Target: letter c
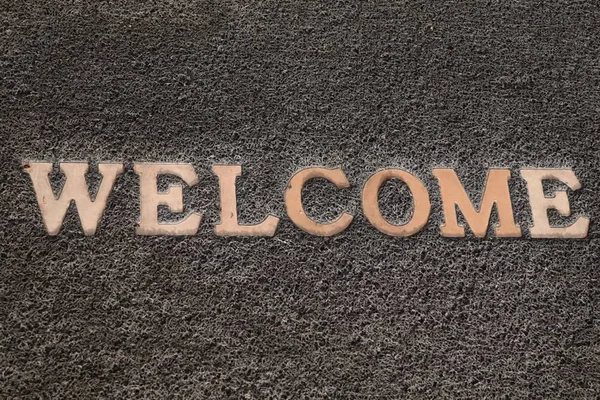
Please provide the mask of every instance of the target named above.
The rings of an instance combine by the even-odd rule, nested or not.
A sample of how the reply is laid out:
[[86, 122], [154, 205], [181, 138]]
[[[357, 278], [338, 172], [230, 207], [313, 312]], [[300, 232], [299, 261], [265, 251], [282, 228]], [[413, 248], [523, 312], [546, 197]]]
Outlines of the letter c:
[[290, 180], [284, 195], [287, 214], [296, 226], [308, 233], [319, 236], [331, 236], [341, 232], [349, 226], [353, 219], [353, 216], [347, 213], [343, 213], [337, 220], [329, 223], [320, 223], [316, 222], [307, 216], [304, 210], [302, 203], [301, 193], [304, 186], [307, 181], [314, 178], [323, 178], [336, 185], [338, 189], [351, 187], [345, 175], [341, 169], [311, 168], [306, 168], [296, 173]]

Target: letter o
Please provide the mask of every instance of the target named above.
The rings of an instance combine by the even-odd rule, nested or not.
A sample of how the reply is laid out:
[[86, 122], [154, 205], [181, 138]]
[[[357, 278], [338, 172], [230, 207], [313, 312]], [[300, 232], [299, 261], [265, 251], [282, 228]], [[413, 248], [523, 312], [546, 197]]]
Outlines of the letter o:
[[[364, 186], [362, 194], [362, 201], [363, 211], [366, 217], [373, 226], [381, 232], [391, 236], [402, 237], [410, 236], [420, 231], [426, 224], [429, 218], [431, 206], [427, 189], [420, 180], [408, 172], [397, 169], [385, 169], [374, 174], [367, 180]], [[413, 197], [414, 209], [413, 215], [410, 221], [402, 225], [394, 225], [385, 220], [381, 214], [379, 207], [379, 192], [381, 187], [384, 183], [392, 178], [396, 178], [406, 183]]]

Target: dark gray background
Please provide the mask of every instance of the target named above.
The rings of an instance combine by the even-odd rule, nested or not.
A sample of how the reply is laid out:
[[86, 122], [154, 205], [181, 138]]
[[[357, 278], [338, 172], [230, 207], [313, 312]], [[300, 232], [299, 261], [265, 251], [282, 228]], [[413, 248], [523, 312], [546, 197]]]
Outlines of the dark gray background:
[[[0, 108], [1, 156], [0, 205], [0, 397], [164, 397], [173, 395], [202, 398], [438, 398], [594, 398], [600, 394], [599, 260], [600, 150], [600, 4], [596, 1], [411, 1], [396, 2], [185, 1], [2, 1], [0, 6]], [[128, 169], [117, 181], [96, 236], [83, 237], [73, 207], [59, 237], [46, 236], [29, 178], [20, 168], [24, 161], [123, 161]], [[520, 239], [446, 239], [438, 236], [442, 216], [438, 187], [430, 171], [437, 166], [455, 168], [476, 202], [489, 167], [510, 167], [515, 217], [526, 235]], [[197, 237], [135, 237], [134, 231], [139, 212], [138, 181], [132, 170], [132, 161], [190, 162], [196, 167], [201, 183], [184, 191], [186, 208], [205, 214]], [[386, 237], [370, 226], [360, 212], [360, 188], [369, 175], [386, 166], [407, 169], [425, 181], [432, 199], [431, 221], [422, 233], [407, 239]], [[519, 167], [572, 167], [584, 187], [570, 195], [574, 215], [590, 215], [592, 222], [587, 240], [530, 240], [531, 213]], [[311, 216], [326, 221], [345, 209], [357, 217], [347, 232], [331, 238], [312, 237], [295, 228], [284, 212], [283, 192], [290, 176], [301, 167], [313, 165], [343, 168], [354, 187], [340, 192], [324, 181], [312, 181], [305, 190], [305, 204]], [[240, 222], [255, 223], [271, 212], [282, 220], [275, 238], [218, 238], [212, 233], [218, 218], [218, 185], [209, 168], [214, 163], [242, 163], [245, 176], [237, 180]], [[383, 213], [393, 221], [406, 221], [412, 205], [403, 186], [392, 181], [381, 192]], [[550, 213], [556, 225], [574, 221]], [[179, 217], [162, 211], [165, 220]]]

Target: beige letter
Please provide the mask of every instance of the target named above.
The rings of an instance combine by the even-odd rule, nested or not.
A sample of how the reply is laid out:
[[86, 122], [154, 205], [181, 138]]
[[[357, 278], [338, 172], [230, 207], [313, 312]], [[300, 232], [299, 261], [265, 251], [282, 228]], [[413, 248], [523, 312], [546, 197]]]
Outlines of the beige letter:
[[[405, 171], [394, 169], [388, 169], [377, 172], [366, 181], [362, 194], [363, 212], [371, 224], [380, 231], [388, 235], [403, 237], [410, 236], [418, 232], [424, 227], [428, 220], [430, 212], [430, 202], [427, 190], [423, 183], [417, 178]], [[410, 221], [403, 225], [393, 225], [386, 221], [381, 214], [378, 201], [380, 189], [383, 183], [393, 178], [396, 178], [406, 183], [412, 193], [414, 208], [413, 216]]]
[[564, 183], [573, 190], [577, 190], [581, 187], [580, 183], [574, 173], [571, 169], [521, 169], [521, 176], [526, 180], [528, 189], [534, 225], [530, 228], [531, 238], [586, 238], [589, 226], [589, 218], [585, 217], [579, 217], [572, 225], [565, 227], [551, 227], [549, 221], [547, 211], [549, 209], [556, 209], [561, 215], [566, 217], [571, 215], [569, 202], [566, 191], [560, 191], [556, 192], [554, 197], [545, 197], [542, 182], [544, 179], [548, 180], [553, 179], [558, 180]]
[[278, 218], [270, 215], [261, 223], [254, 225], [238, 225], [236, 190], [236, 177], [241, 176], [242, 168], [238, 165], [216, 165], [212, 167], [213, 173], [219, 178], [221, 211], [221, 223], [215, 226], [215, 233], [219, 236], [272, 236], [274, 235], [279, 222]]
[[332, 236], [346, 229], [353, 219], [352, 215], [344, 213], [336, 220], [330, 223], [318, 223], [309, 218], [305, 213], [302, 203], [301, 193], [305, 183], [309, 180], [315, 178], [323, 178], [335, 184], [338, 189], [346, 188], [350, 187], [348, 180], [341, 169], [312, 168], [307, 168], [297, 172], [290, 180], [285, 195], [285, 202], [288, 215], [294, 224], [306, 232], [314, 235], [323, 236]]
[[499, 237], [521, 237], [521, 231], [514, 221], [511, 201], [508, 184], [511, 174], [509, 169], [490, 169], [488, 175], [480, 207], [480, 211], [476, 211], [458, 178], [452, 169], [434, 169], [433, 173], [439, 182], [446, 224], [441, 226], [441, 235], [447, 237], [465, 237], [464, 227], [458, 225], [455, 207], [457, 205], [461, 210], [468, 224], [476, 237], [485, 237], [493, 205], [496, 204], [500, 224], [495, 227], [495, 234]]
[[88, 163], [60, 163], [60, 170], [65, 174], [66, 180], [59, 196], [55, 197], [50, 184], [49, 174], [52, 170], [52, 163], [29, 163], [24, 166], [25, 171], [30, 175], [45, 226], [49, 235], [58, 235], [71, 201], [75, 201], [84, 234], [91, 235], [95, 233], [109, 196], [117, 176], [123, 171], [123, 165], [119, 163], [110, 163], [98, 164], [98, 169], [103, 178], [94, 201], [91, 200], [85, 178], [88, 168]]
[[176, 223], [158, 223], [158, 205], [167, 205], [172, 212], [183, 212], [183, 189], [181, 185], [171, 185], [168, 191], [163, 193], [157, 193], [157, 175], [174, 175], [179, 177], [191, 186], [199, 181], [192, 165], [188, 164], [160, 164], [140, 163], [134, 165], [134, 169], [140, 178], [140, 221], [136, 230], [136, 234], [141, 235], [193, 235], [197, 233], [202, 217], [199, 213], [192, 213], [182, 220]]

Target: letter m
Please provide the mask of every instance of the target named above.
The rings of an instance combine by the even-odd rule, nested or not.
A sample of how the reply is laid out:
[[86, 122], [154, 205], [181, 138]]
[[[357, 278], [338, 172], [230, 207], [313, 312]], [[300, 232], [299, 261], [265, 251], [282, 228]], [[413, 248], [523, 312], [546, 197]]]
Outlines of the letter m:
[[60, 169], [66, 177], [62, 190], [58, 196], [54, 195], [50, 182], [49, 175], [52, 170], [52, 163], [36, 163], [32, 162], [24, 166], [25, 171], [30, 175], [45, 226], [49, 235], [57, 235], [59, 232], [71, 202], [75, 202], [83, 231], [85, 235], [92, 235], [96, 232], [97, 226], [105, 208], [109, 196], [117, 176], [123, 171], [123, 165], [119, 163], [110, 163], [98, 164], [98, 169], [103, 178], [94, 200], [91, 199], [85, 177], [88, 170], [88, 163], [60, 163]]
[[465, 228], [457, 224], [456, 206], [461, 209], [462, 213], [470, 227], [476, 237], [485, 237], [489, 223], [493, 205], [497, 208], [500, 225], [495, 227], [495, 234], [499, 237], [521, 237], [521, 229], [515, 224], [508, 184], [511, 174], [509, 169], [490, 169], [480, 205], [479, 210], [474, 207], [469, 197], [465, 191], [454, 170], [450, 169], [434, 169], [433, 173], [439, 182], [446, 224], [441, 227], [441, 235], [447, 237], [465, 237]]

